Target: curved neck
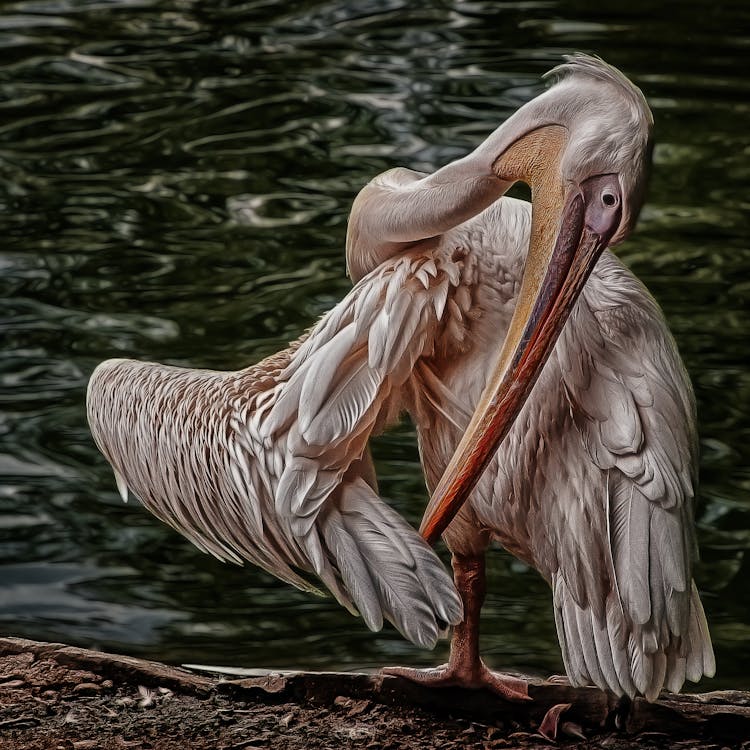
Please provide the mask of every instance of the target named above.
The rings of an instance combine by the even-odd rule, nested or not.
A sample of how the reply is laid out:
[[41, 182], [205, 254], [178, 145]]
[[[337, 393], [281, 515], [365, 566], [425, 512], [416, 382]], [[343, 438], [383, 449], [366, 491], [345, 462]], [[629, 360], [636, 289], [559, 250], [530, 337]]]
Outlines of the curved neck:
[[413, 247], [415, 243], [436, 238], [480, 213], [503, 195], [515, 181], [528, 181], [533, 191], [552, 164], [558, 168], [567, 129], [550, 121], [544, 94], [522, 108], [498, 128], [470, 154], [443, 167], [428, 175], [400, 168], [390, 170], [378, 176], [365, 186], [354, 201], [349, 219], [346, 244], [347, 266], [350, 277], [357, 281], [386, 260]]

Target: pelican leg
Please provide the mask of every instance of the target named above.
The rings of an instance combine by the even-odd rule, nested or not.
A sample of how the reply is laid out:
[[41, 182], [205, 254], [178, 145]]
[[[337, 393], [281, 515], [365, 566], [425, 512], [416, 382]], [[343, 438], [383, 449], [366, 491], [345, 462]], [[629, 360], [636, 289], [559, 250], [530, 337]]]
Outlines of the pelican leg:
[[419, 669], [404, 667], [392, 667], [382, 670], [386, 674], [400, 676], [425, 686], [436, 687], [456, 686], [472, 689], [485, 688], [508, 700], [515, 701], [529, 700], [527, 683], [521, 679], [491, 671], [479, 657], [479, 618], [486, 591], [485, 555], [463, 556], [454, 554], [452, 560], [455, 584], [462, 598], [464, 609], [464, 620], [455, 627], [451, 642], [449, 663], [430, 669]]

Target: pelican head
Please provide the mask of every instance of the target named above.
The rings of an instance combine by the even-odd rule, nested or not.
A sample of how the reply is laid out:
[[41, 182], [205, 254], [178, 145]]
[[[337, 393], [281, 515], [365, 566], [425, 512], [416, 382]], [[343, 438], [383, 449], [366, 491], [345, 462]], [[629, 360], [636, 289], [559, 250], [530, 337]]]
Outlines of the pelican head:
[[464, 502], [528, 397], [584, 284], [604, 248], [625, 239], [634, 225], [644, 198], [650, 154], [653, 119], [643, 94], [621, 73], [597, 58], [576, 54], [548, 74], [557, 81], [551, 88], [521, 108], [468, 158], [489, 165], [503, 192], [516, 181], [529, 183], [532, 193], [532, 224], [528, 254], [517, 305], [497, 363], [464, 436], [431, 499], [422, 524], [422, 532], [430, 542], [439, 536]]
[[[550, 114], [561, 123], [565, 123], [568, 138], [560, 165], [560, 177], [567, 184], [581, 188], [593, 178], [611, 175], [617, 178], [621, 202], [621, 220], [608, 244], [613, 245], [625, 239], [634, 226], [644, 199], [652, 148], [653, 118], [643, 93], [619, 71], [598, 58], [582, 55], [568, 57], [568, 62], [550, 71], [546, 77], [558, 77], [558, 83], [535, 101], [538, 106], [549, 107]], [[606, 207], [609, 200], [602, 194]]]

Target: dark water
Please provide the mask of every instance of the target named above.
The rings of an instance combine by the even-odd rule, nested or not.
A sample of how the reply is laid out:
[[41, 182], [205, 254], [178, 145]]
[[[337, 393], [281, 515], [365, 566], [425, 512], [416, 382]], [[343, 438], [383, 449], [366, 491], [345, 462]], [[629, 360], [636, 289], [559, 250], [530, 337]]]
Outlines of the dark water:
[[[745, 2], [626, 3], [498, 2], [336, 2], [320, 3], [33, 0], [0, 4], [0, 334], [0, 628], [4, 633], [101, 647], [176, 661], [318, 667], [431, 662], [446, 655], [419, 652], [390, 630], [374, 635], [328, 600], [305, 596], [258, 571], [222, 565], [197, 551], [137, 506], [121, 504], [110, 471], [90, 440], [82, 408], [86, 379], [97, 362], [115, 355], [234, 370], [284, 346], [348, 290], [343, 261], [345, 222], [352, 198], [368, 178], [396, 164], [431, 170], [471, 149], [503, 119], [542, 88], [539, 76], [570, 50], [594, 51], [629, 74], [645, 91], [655, 112], [658, 142], [649, 199], [637, 232], [619, 253], [649, 285], [667, 312], [698, 392], [702, 440], [702, 483], [697, 516], [702, 559], [697, 575], [716, 643], [720, 685], [750, 688], [750, 522], [748, 333], [750, 164], [749, 109], [750, 9]], [[561, 670], [547, 588], [534, 573], [500, 552], [492, 554], [490, 592], [484, 612], [484, 650], [494, 664], [545, 671]], [[406, 425], [377, 442], [376, 457], [384, 491], [415, 522], [426, 500], [411, 429]]]

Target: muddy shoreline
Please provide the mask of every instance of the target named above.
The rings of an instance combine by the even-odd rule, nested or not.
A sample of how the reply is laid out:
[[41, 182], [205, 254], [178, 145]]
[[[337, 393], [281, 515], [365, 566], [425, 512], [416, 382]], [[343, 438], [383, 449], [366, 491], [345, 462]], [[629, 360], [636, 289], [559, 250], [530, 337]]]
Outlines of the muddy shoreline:
[[508, 704], [483, 691], [427, 690], [395, 677], [371, 674], [290, 672], [267, 672], [239, 680], [198, 673], [163, 664], [67, 646], [0, 637], [0, 747], [4, 750], [203, 750], [361, 748], [371, 750], [428, 749], [548, 748], [556, 744], [540, 733], [540, 724], [549, 707], [571, 705], [561, 713], [557, 743], [568, 748], [734, 748], [750, 750], [750, 693], [727, 691], [685, 696], [664, 695], [657, 703], [622, 703], [593, 688], [574, 689], [569, 686], [535, 681], [530, 686], [530, 704]]

